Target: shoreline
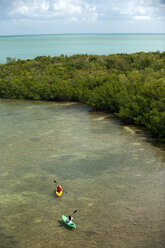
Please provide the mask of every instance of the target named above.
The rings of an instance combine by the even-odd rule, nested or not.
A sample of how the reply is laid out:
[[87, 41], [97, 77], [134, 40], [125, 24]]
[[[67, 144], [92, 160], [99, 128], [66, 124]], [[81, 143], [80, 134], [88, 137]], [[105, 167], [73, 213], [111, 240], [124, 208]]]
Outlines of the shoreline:
[[8, 63], [4, 65], [0, 65], [0, 97], [10, 99], [41, 100], [60, 102], [75, 102], [84, 103], [92, 109], [100, 111], [107, 111], [113, 114], [127, 125], [134, 124], [148, 129], [156, 139], [162, 142], [165, 138], [164, 113], [165, 109], [164, 98], [165, 87], [164, 83], [165, 71], [165, 52], [143, 53], [135, 53], [130, 55], [126, 54], [119, 54], [103, 56], [99, 55], [83, 55], [47, 57], [43, 56], [37, 57], [33, 60], [17, 60], [10, 58], [6, 59]]

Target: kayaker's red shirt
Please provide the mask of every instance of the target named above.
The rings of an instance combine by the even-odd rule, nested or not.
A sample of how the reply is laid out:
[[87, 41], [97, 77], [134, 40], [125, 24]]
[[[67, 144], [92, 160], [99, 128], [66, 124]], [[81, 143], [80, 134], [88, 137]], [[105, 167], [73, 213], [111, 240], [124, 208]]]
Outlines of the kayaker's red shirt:
[[57, 192], [59, 193], [63, 190], [62, 189], [59, 185], [57, 188]]

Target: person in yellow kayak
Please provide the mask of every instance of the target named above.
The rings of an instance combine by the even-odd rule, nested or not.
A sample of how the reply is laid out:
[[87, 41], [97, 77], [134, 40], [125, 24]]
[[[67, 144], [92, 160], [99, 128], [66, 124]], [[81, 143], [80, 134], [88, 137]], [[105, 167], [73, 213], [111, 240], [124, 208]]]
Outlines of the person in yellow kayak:
[[[58, 185], [56, 188], [56, 194], [57, 196], [61, 196], [63, 191], [62, 187], [60, 186], [62, 185]], [[54, 179], [54, 183], [56, 183], [57, 185], [57, 183]]]
[[61, 185], [58, 185], [56, 188], [56, 190], [58, 193], [59, 195], [61, 193], [62, 189]]

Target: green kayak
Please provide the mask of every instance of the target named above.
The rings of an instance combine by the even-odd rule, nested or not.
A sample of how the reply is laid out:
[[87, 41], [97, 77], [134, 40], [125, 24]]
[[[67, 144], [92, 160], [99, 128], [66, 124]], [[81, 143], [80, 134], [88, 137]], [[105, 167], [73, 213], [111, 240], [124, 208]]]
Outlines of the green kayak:
[[62, 217], [62, 221], [68, 226], [75, 229], [76, 227], [76, 226], [73, 222], [69, 223], [67, 223], [68, 217], [67, 217], [63, 215], [60, 217]]

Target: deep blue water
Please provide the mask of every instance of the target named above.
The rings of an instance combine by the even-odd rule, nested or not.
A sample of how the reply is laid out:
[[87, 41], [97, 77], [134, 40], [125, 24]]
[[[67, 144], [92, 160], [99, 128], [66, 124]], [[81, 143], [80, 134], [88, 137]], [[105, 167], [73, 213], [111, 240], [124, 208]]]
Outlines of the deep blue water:
[[0, 36], [0, 63], [5, 63], [7, 57], [17, 58], [24, 59], [32, 59], [38, 56], [57, 56], [62, 54], [66, 55], [81, 54], [96, 54], [100, 55], [104, 54], [125, 53], [132, 53], [144, 51], [145, 52], [161, 51], [165, 51], [165, 34], [65, 34], [59, 35], [33, 35], [11, 36]]

